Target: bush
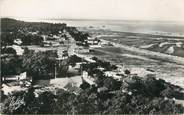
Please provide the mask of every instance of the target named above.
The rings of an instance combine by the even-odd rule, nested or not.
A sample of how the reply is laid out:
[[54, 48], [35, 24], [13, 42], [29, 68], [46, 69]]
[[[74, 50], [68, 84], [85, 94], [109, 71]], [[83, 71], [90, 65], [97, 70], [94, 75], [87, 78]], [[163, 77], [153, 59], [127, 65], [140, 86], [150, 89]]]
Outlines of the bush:
[[105, 84], [103, 86], [107, 88], [109, 89], [107, 90], [119, 90], [121, 86], [122, 83], [121, 82], [114, 79], [110, 77], [109, 77], [105, 79], [103, 84]]
[[16, 51], [12, 48], [3, 48], [1, 51], [2, 54], [16, 54]]
[[1, 73], [2, 77], [6, 76], [7, 75], [17, 75], [21, 73], [22, 71], [23, 73], [22, 64], [21, 66], [22, 62], [22, 61], [21, 57], [17, 56], [8, 56], [10, 57], [1, 58]]
[[75, 66], [75, 64], [82, 61], [83, 60], [79, 57], [75, 55], [73, 55], [69, 57], [69, 64], [73, 66]]

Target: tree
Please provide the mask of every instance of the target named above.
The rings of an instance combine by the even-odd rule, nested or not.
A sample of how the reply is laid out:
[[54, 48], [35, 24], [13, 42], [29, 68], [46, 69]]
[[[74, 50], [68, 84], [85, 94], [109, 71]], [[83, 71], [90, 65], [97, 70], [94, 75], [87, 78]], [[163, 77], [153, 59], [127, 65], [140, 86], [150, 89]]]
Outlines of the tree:
[[83, 60], [81, 58], [75, 55], [73, 55], [69, 57], [69, 64], [73, 66], [76, 66], [74, 65], [78, 62], [81, 62]]
[[121, 82], [116, 80], [111, 77], [107, 77], [104, 81], [103, 85], [104, 84], [103, 86], [109, 89], [110, 90], [119, 90], [121, 86], [122, 83]]
[[36, 99], [37, 101], [38, 102], [36, 106], [40, 107], [39, 108], [39, 109], [38, 113], [41, 114], [49, 114], [53, 113], [53, 109], [55, 108], [53, 108], [55, 104], [56, 104], [54, 98], [55, 100], [55, 95], [50, 92], [46, 91], [46, 92], [41, 93], [43, 94], [38, 95], [40, 96]]
[[30, 52], [26, 53], [28, 54], [23, 55], [23, 65], [22, 65], [28, 73], [29, 74], [34, 78], [32, 79], [47, 79], [53, 77], [54, 77], [55, 65], [56, 61], [55, 58], [57, 57], [57, 53], [53, 51], [39, 52], [35, 53], [30, 51]]
[[22, 72], [23, 72], [21, 64], [22, 62], [21, 58], [18, 56], [11, 56], [7, 57], [2, 57], [1, 60], [1, 74], [2, 76], [11, 75], [17, 75], [21, 73]]
[[124, 72], [127, 76], [128, 75], [130, 74], [130, 71], [126, 69]]
[[58, 89], [56, 93], [57, 93], [56, 98], [57, 101], [56, 102], [54, 106], [53, 107], [53, 113], [56, 114], [70, 114], [74, 112], [75, 112], [74, 109], [75, 103], [73, 103], [76, 97], [76, 95], [69, 92], [65, 91], [61, 89]]
[[1, 37], [1, 44], [2, 46], [0, 47], [4, 46], [5, 46], [5, 47], [9, 45], [13, 45], [14, 41], [14, 36], [11, 34], [7, 32], [2, 32]]
[[16, 55], [16, 51], [12, 48], [11, 47], [7, 48], [6, 47], [2, 49], [1, 52], [3, 54], [12, 54]]

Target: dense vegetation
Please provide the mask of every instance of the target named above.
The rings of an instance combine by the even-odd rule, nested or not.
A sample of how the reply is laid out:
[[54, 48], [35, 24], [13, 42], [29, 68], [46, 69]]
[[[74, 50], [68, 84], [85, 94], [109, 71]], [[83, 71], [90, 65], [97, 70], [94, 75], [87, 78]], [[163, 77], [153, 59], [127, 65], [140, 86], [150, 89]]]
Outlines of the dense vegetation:
[[[163, 114], [178, 113], [184, 113], [184, 108], [180, 105], [175, 104], [174, 100], [165, 98], [166, 96], [171, 98], [176, 97], [179, 93], [182, 99], [183, 94], [178, 91], [180, 88], [176, 86], [170, 84], [162, 80], [157, 80], [151, 77], [141, 78], [136, 76], [131, 78], [127, 77], [124, 82], [121, 82], [117, 89], [102, 91], [99, 92], [99, 88], [95, 86], [84, 89], [77, 95], [70, 92], [65, 91], [61, 89], [56, 91], [56, 95], [49, 91], [44, 92], [39, 95], [39, 97], [35, 97], [33, 92], [37, 89], [31, 88], [26, 92], [22, 92], [16, 93], [9, 97], [5, 99], [3, 109], [3, 113], [20, 113], [25, 114], [29, 113], [34, 114], [38, 113], [41, 114], [48, 113], [61, 114], [123, 114], [121, 113], [132, 114], [138, 113], [141, 114], [158, 114], [165, 113]], [[105, 88], [107, 83], [110, 86], [108, 78], [104, 78], [104, 84]]]
[[1, 49], [1, 53], [4, 54], [12, 54], [16, 55], [16, 51], [12, 48], [11, 47], [9, 48], [5, 48]]
[[[30, 76], [34, 79], [49, 79], [54, 77], [54, 72], [55, 67], [58, 68], [58, 63], [56, 63], [57, 53], [56, 51], [37, 52], [35, 52], [31, 50], [25, 49], [25, 53], [21, 56], [13, 55], [9, 55], [2, 57], [1, 58], [1, 76], [4, 77], [8, 76], [9, 75], [17, 75], [21, 73], [26, 71], [28, 76]], [[60, 71], [62, 71], [61, 67], [60, 66]]]
[[[104, 71], [109, 71], [117, 69], [118, 68], [114, 65], [110, 64], [110, 62], [104, 61], [101, 60], [96, 58], [96, 57], [91, 58], [97, 62], [94, 63], [82, 64], [82, 70], [86, 71], [90, 74], [88, 75], [94, 76], [94, 74], [97, 75], [103, 76], [101, 75], [103, 74], [102, 71], [101, 71], [97, 68], [100, 67], [104, 69]], [[96, 74], [97, 73], [99, 74]]]
[[54, 24], [50, 23], [34, 22], [27, 22], [19, 21], [12, 19], [6, 18], [2, 18], [1, 21], [2, 32], [12, 32], [16, 33], [19, 32], [23, 33], [32, 32], [37, 32], [37, 30], [39, 34], [44, 34], [48, 35], [51, 34], [58, 34], [58, 31], [61, 31], [67, 27], [66, 24], [62, 23], [64, 24]]
[[22, 71], [23, 73], [22, 66], [22, 61], [21, 57], [17, 56], [8, 55], [10, 56], [6, 57], [2, 57], [1, 60], [1, 77], [8, 75], [16, 75], [21, 73]]
[[[79, 31], [74, 27], [69, 27], [65, 24], [64, 23], [54, 24], [50, 23], [34, 22], [25, 22], [7, 18], [1, 18], [1, 44], [2, 46], [13, 45], [15, 39], [19, 39], [22, 41], [22, 45], [30, 45], [34, 44], [35, 45], [39, 45], [42, 43], [43, 39], [41, 36], [42, 35], [46, 35], [50, 36], [54, 35], [58, 35], [65, 30], [70, 33], [71, 36], [77, 41], [79, 41], [84, 42], [87, 38], [89, 35], [86, 33], [81, 32]], [[66, 38], [68, 36], [64, 35], [62, 35]], [[82, 44], [85, 45], [87, 44]]]
[[82, 61], [83, 60], [79, 57], [75, 55], [73, 55], [69, 57], [69, 64], [73, 66], [77, 65], [75, 64], [77, 63]]
[[70, 34], [76, 41], [80, 41], [83, 42], [88, 38], [89, 34], [87, 33], [86, 33], [79, 31], [74, 27], [70, 27], [70, 29], [68, 26], [67, 30]]
[[32, 76], [35, 79], [49, 79], [53, 77], [54, 77], [54, 71], [55, 71], [54, 69], [56, 65], [56, 61], [55, 58], [57, 58], [57, 53], [58, 52], [54, 51], [38, 52], [36, 53], [32, 51], [30, 51], [28, 50], [22, 57], [22, 67], [23, 67], [26, 72], [27, 70], [28, 75]]

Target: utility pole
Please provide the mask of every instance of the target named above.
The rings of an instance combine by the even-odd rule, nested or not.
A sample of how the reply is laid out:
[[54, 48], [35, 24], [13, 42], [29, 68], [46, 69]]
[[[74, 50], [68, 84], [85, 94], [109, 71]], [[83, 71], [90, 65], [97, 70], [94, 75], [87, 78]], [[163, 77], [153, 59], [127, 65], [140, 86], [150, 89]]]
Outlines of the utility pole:
[[55, 78], [56, 80], [56, 73], [57, 75], [56, 71], [57, 67], [56, 69], [56, 63], [54, 67], [54, 72]]

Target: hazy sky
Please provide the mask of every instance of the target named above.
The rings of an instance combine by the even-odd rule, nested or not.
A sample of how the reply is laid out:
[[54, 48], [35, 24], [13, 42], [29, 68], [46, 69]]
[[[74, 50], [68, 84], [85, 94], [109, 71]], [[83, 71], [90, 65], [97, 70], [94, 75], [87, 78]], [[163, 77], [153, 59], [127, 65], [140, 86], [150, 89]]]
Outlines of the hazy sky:
[[143, 20], [167, 20], [184, 21], [184, 0], [0, 0], [0, 6], [1, 10], [0, 15], [3, 16], [23, 17], [38, 18], [74, 18], [81, 19], [79, 18], [90, 19], [120, 19]]

